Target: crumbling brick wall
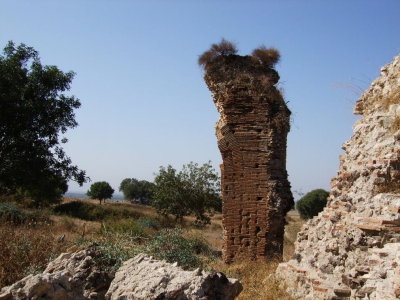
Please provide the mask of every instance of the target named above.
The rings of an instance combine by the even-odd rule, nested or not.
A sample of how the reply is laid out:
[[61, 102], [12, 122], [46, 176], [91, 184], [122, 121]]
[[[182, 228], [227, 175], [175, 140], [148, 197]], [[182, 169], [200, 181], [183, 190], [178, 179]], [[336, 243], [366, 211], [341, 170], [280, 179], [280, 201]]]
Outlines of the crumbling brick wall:
[[287, 135], [290, 128], [290, 112], [280, 92], [275, 86], [279, 79], [279, 75], [274, 69], [257, 64], [251, 56], [230, 55], [226, 56], [221, 55], [205, 68], [205, 80], [213, 96], [214, 102], [220, 114], [220, 118], [216, 126], [216, 133], [223, 162], [221, 166], [221, 185], [223, 204], [223, 220], [224, 234], [223, 257], [226, 262], [230, 262], [239, 257], [254, 259], [278, 256], [282, 255], [285, 218], [286, 212], [293, 207], [293, 199], [287, 177], [286, 160]]
[[392, 62], [381, 69], [381, 76], [376, 79], [356, 103], [354, 113], [362, 116], [353, 127], [354, 134], [342, 147], [345, 152], [340, 158], [340, 165], [337, 175], [331, 182], [331, 190], [326, 208], [317, 216], [307, 222], [297, 237], [293, 259], [279, 265], [276, 273], [284, 280], [290, 293], [297, 299], [386, 299], [400, 299], [400, 142], [400, 56], [396, 56]]

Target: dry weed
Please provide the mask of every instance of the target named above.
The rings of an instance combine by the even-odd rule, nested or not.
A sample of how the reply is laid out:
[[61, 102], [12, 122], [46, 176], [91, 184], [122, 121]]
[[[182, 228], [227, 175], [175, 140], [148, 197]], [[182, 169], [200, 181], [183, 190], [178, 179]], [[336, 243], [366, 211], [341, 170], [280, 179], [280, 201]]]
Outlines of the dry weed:
[[29, 274], [38, 272], [44, 269], [50, 260], [66, 250], [67, 244], [59, 241], [49, 233], [50, 229], [46, 226], [40, 227], [34, 227], [16, 226], [4, 225], [0, 227], [0, 287], [11, 284]]
[[390, 129], [392, 133], [396, 132], [400, 130], [400, 116], [397, 116], [392, 123], [392, 124]]
[[258, 299], [269, 300], [291, 300], [292, 298], [285, 291], [283, 283], [273, 275], [279, 262], [277, 261], [264, 262], [260, 261], [245, 261], [228, 265], [220, 261], [211, 265], [214, 269], [224, 273], [229, 277], [236, 278], [240, 280], [243, 286], [243, 290], [236, 300], [254, 300]]
[[390, 94], [382, 99], [382, 104], [385, 109], [388, 109], [390, 105], [395, 104], [400, 104], [400, 87], [399, 87], [395, 89], [390, 93]]

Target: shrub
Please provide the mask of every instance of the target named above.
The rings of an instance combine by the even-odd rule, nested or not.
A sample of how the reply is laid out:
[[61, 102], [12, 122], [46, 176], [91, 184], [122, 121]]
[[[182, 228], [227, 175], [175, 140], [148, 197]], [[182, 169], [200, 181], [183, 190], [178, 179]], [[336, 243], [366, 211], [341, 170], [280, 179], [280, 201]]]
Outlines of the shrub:
[[263, 65], [264, 65], [269, 68], [273, 67], [280, 59], [280, 54], [278, 50], [274, 48], [267, 48], [264, 46], [260, 46], [260, 47], [253, 50], [252, 55], [257, 61]]
[[235, 44], [224, 39], [222, 39], [220, 43], [216, 44], [212, 44], [209, 50], [205, 51], [202, 55], [199, 56], [198, 63], [201, 66], [205, 68], [208, 64], [212, 63], [217, 57], [223, 55], [223, 56], [232, 55], [236, 54], [238, 52], [237, 48]]
[[48, 223], [52, 223], [49, 216], [49, 212], [46, 210], [35, 210], [25, 211], [12, 204], [4, 204], [0, 203], [0, 221], [3, 223], [8, 223], [14, 225], [18, 225], [25, 224], [34, 225]]
[[317, 189], [308, 193], [304, 196], [297, 202], [296, 207], [299, 212], [301, 218], [305, 219], [309, 219], [315, 216], [325, 208], [329, 194], [328, 192], [322, 189]]
[[138, 224], [144, 228], [147, 228], [156, 230], [160, 230], [161, 226], [161, 224], [156, 220], [150, 218], [142, 217], [137, 220], [137, 224]]
[[2, 223], [4, 223], [21, 224], [24, 218], [24, 214], [19, 208], [14, 205], [10, 204], [0, 204], [0, 219]]
[[146, 234], [143, 227], [139, 224], [133, 219], [121, 219], [117, 220], [107, 220], [104, 222], [102, 222], [101, 231], [101, 233], [118, 233], [125, 234], [131, 237], [136, 238], [140, 238], [146, 236]]
[[81, 239], [77, 241], [77, 244], [84, 247], [94, 247], [97, 253], [93, 258], [96, 264], [101, 270], [114, 272], [118, 270], [122, 264], [124, 262], [135, 256], [141, 252], [143, 252], [143, 249], [130, 241], [126, 239], [124, 235], [116, 234], [107, 234], [102, 236], [100, 240], [96, 240], [96, 242], [90, 239]]
[[107, 219], [118, 218], [126, 218], [130, 217], [134, 218], [138, 218], [141, 216], [140, 213], [120, 207], [110, 206], [101, 206], [91, 203], [81, 201], [73, 201], [59, 205], [54, 208], [54, 212], [58, 214], [62, 214], [78, 218], [85, 220], [94, 221], [99, 221]]
[[211, 251], [205, 241], [203, 240], [192, 238], [185, 238], [181, 229], [174, 228], [176, 229], [165, 229], [153, 237], [151, 239], [147, 245], [147, 252], [159, 259], [163, 259], [171, 263], [177, 262], [181, 266], [184, 268], [195, 268], [203, 265], [203, 261], [195, 254], [200, 254], [209, 255]]

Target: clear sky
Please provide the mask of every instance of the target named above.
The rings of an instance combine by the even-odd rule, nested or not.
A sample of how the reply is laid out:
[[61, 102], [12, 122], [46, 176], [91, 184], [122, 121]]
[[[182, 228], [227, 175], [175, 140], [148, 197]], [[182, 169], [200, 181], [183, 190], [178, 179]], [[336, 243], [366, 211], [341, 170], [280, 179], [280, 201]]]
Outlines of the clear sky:
[[[83, 106], [75, 112], [79, 126], [66, 134], [70, 141], [63, 147], [74, 163], [86, 171], [93, 181], [107, 181], [117, 190], [122, 179], [129, 177], [152, 180], [161, 165], [170, 164], [177, 168], [191, 161], [202, 163], [210, 160], [218, 171], [221, 158], [217, 145], [214, 126], [218, 118], [211, 96], [202, 78], [203, 72], [197, 65], [197, 56], [223, 37], [238, 44], [239, 54], [250, 54], [252, 50], [262, 44], [280, 49], [282, 58], [277, 68], [289, 107], [292, 112], [292, 128], [288, 138], [288, 170], [293, 189], [305, 192], [315, 188], [329, 188], [330, 179], [335, 176], [338, 165], [338, 155], [342, 153], [341, 146], [352, 134], [351, 128], [357, 117], [352, 115], [353, 105], [358, 97], [379, 74], [379, 69], [400, 53], [400, 0], [319, 0], [240, 1], [230, 0], [145, 0], [141, 1], [127, 0], [12, 1], [0, 0], [0, 44], [2, 49], [7, 41], [22, 42], [38, 50], [44, 64], [56, 65], [65, 71], [74, 70], [77, 74], [72, 84], [71, 92], [81, 100]], [[81, 187], [71, 182], [69, 191], [86, 191], [91, 183]]]

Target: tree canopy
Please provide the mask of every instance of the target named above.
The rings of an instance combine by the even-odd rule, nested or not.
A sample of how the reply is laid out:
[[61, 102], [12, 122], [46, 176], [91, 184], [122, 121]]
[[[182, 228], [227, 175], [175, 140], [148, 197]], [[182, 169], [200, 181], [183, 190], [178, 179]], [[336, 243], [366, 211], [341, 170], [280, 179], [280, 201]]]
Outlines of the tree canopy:
[[144, 180], [138, 180], [134, 178], [126, 178], [120, 183], [119, 191], [123, 192], [125, 199], [133, 202], [137, 202], [141, 204], [149, 204], [153, 194], [154, 190], [154, 183]]
[[210, 219], [207, 213], [213, 210], [220, 210], [221, 205], [219, 177], [209, 162], [200, 166], [196, 163], [191, 162], [183, 167], [179, 172], [171, 166], [164, 167], [160, 167], [160, 170], [155, 179], [155, 189], [151, 205], [155, 207], [160, 214], [165, 215], [171, 214], [175, 216], [177, 220], [182, 221], [184, 216], [193, 215], [196, 217], [196, 221], [200, 223], [209, 223]]
[[329, 194], [328, 192], [322, 189], [317, 189], [311, 191], [305, 195], [296, 203], [296, 207], [299, 212], [301, 218], [305, 219], [309, 219], [315, 216], [325, 208]]
[[89, 190], [87, 191], [87, 195], [92, 199], [98, 199], [100, 203], [100, 205], [103, 200], [111, 198], [114, 192], [114, 190], [110, 185], [108, 182], [102, 181], [100, 182], [96, 182], [91, 185]]
[[67, 189], [67, 181], [71, 179], [81, 184], [87, 180], [86, 173], [73, 164], [70, 159], [59, 145], [68, 141], [61, 137], [69, 128], [77, 127], [74, 110], [80, 107], [80, 102], [77, 98], [65, 94], [70, 88], [71, 82], [74, 76], [74, 72], [63, 72], [55, 66], [42, 65], [37, 51], [23, 44], [16, 46], [13, 42], [9, 42], [0, 56], [0, 193], [16, 194], [31, 198], [37, 206], [50, 204], [59, 200], [61, 196]]

